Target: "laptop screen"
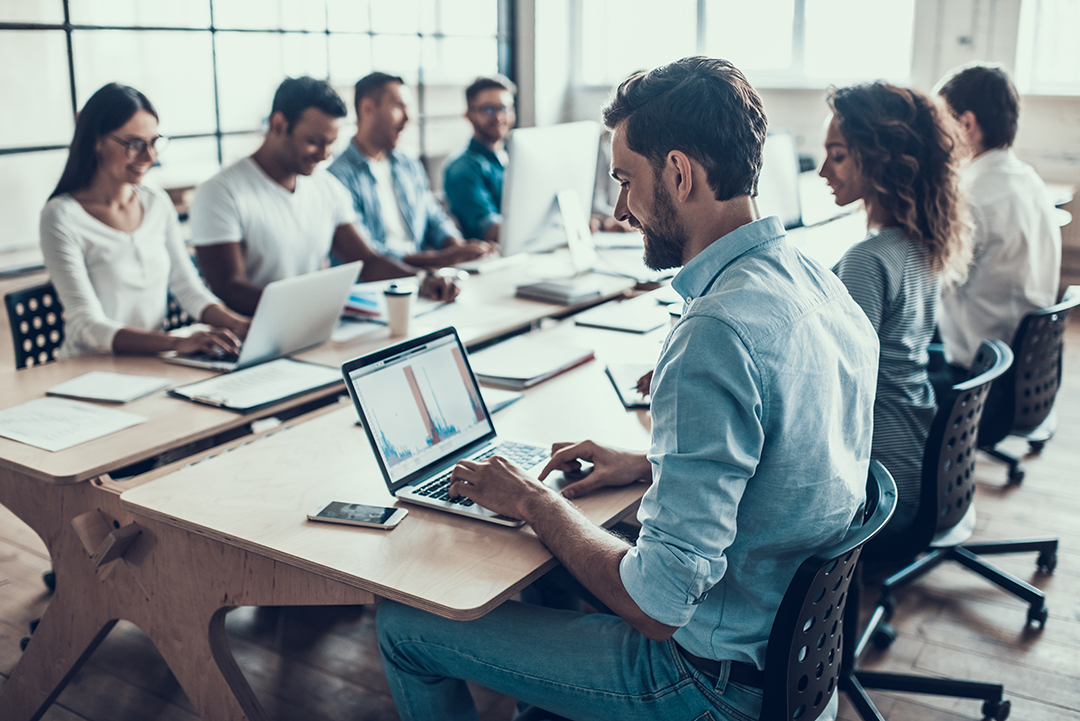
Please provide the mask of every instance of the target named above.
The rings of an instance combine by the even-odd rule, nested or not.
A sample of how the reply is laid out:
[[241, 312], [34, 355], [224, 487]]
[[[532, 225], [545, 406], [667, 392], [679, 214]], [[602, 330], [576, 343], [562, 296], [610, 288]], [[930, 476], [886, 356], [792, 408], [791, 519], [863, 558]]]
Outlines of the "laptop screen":
[[393, 487], [448, 457], [456, 457], [461, 450], [488, 436], [494, 436], [494, 430], [456, 335], [451, 328], [347, 364], [345, 371], [363, 422], [382, 466]]

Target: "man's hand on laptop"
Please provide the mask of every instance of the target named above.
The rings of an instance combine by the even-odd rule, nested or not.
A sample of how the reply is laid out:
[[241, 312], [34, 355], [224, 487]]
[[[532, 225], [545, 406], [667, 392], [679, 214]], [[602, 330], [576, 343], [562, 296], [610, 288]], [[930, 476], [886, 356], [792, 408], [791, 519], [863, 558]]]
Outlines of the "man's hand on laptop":
[[468, 240], [460, 240], [454, 243], [446, 245], [443, 250], [446, 264], [450, 265], [477, 260], [493, 253], [496, 249], [496, 244], [488, 241], [473, 239]]
[[581, 471], [583, 461], [593, 464], [591, 473], [565, 487], [562, 492], [567, 499], [581, 497], [601, 487], [627, 485], [639, 480], [651, 480], [652, 468], [645, 454], [622, 451], [589, 441], [575, 443], [555, 443], [552, 447], [552, 458], [538, 476], [542, 482], [552, 471], [561, 471], [570, 476]]
[[450, 498], [465, 496], [480, 506], [501, 515], [529, 521], [529, 509], [540, 498], [555, 491], [543, 485], [504, 457], [496, 455], [484, 461], [477, 462], [466, 460], [458, 462], [452, 473], [452, 481], [448, 491]]
[[239, 354], [240, 342], [237, 337], [232, 331], [221, 328], [214, 328], [206, 331], [197, 331], [187, 336], [175, 338], [177, 342], [174, 348], [179, 354], [188, 355], [199, 353], [230, 355]]

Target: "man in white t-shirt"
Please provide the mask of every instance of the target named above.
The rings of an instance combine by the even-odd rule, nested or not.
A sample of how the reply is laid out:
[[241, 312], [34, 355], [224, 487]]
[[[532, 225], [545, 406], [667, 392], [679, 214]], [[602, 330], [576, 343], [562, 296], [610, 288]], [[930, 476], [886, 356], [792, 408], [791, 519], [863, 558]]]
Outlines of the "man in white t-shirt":
[[338, 178], [348, 191], [364, 236], [379, 252], [409, 264], [422, 267], [443, 267], [477, 259], [491, 252], [495, 245], [481, 240], [466, 241], [433, 195], [423, 163], [397, 149], [397, 143], [409, 119], [410, 90], [400, 77], [374, 71], [356, 83], [354, 100], [357, 114], [357, 131], [349, 145], [329, 167], [329, 172]]
[[[341, 262], [364, 260], [361, 281], [412, 276], [418, 269], [374, 252], [357, 230], [351, 200], [340, 183], [317, 165], [329, 157], [329, 149], [338, 136], [340, 119], [348, 113], [342, 100], [326, 82], [306, 77], [286, 79], [275, 92], [268, 131], [261, 147], [252, 155], [228, 167], [199, 187], [191, 208], [192, 233], [199, 264], [210, 289], [230, 307], [239, 312], [252, 315], [266, 283], [322, 269], [332, 253]], [[424, 281], [422, 292], [432, 297], [452, 299], [458, 289], [446, 279], [431, 277]]]
[[1000, 339], [1010, 344], [1024, 314], [1056, 303], [1061, 261], [1061, 235], [1045, 185], [1032, 167], [1019, 160], [1011, 148], [1018, 128], [1019, 96], [1009, 77], [1000, 67], [977, 63], [956, 69], [944, 80], [938, 92], [960, 124], [972, 158], [963, 175], [974, 222], [974, 260], [965, 284], [944, 291], [939, 317], [939, 326], [947, 362], [956, 369], [968, 369], [983, 339]]

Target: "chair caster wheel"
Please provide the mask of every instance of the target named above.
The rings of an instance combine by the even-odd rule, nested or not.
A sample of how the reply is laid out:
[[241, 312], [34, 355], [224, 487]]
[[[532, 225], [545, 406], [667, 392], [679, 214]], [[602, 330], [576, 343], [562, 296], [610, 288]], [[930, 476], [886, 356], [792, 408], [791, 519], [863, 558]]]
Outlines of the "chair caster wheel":
[[1048, 609], [1045, 605], [1040, 608], [1030, 607], [1028, 613], [1027, 620], [1029, 624], [1033, 623], [1040, 629], [1044, 628], [1048, 617]]
[[32, 635], [38, 626], [41, 618], [37, 618], [30, 621], [29, 626], [29, 630]]
[[875, 648], [882, 650], [888, 649], [896, 639], [898, 634], [894, 626], [883, 622], [873, 634], [871, 639]]
[[985, 701], [982, 707], [982, 712], [985, 719], [991, 719], [994, 721], [1004, 721], [1008, 718], [1011, 708], [1011, 703], [1006, 699], [1001, 701]]
[[1029, 453], [1033, 455], [1041, 453], [1045, 445], [1045, 441], [1029, 441]]
[[49, 571], [44, 572], [42, 578], [45, 586], [50, 592], [55, 591], [56, 585], [56, 576], [55, 571], [50, 569]]
[[890, 595], [883, 595], [877, 604], [883, 609], [883, 622], [889, 621], [893, 616], [895, 609], [895, 605], [893, 597]]
[[1020, 485], [1024, 481], [1025, 475], [1025, 471], [1018, 469], [1010, 470], [1008, 474], [1008, 485]]
[[30, 641], [30, 637], [23, 637], [20, 641], [20, 650], [25, 651]]
[[1056, 568], [1057, 560], [1057, 555], [1053, 552], [1041, 553], [1040, 554], [1037, 560], [1037, 567], [1040, 572], [1047, 575], [1052, 574]]

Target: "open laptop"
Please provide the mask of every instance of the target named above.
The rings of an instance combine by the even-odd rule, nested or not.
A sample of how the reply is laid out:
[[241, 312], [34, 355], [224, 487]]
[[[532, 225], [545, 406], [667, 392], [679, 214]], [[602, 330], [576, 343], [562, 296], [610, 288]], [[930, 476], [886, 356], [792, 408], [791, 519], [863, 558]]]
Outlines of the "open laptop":
[[264, 289], [253, 317], [249, 331], [237, 357], [200, 354], [189, 356], [173, 356], [165, 358], [166, 362], [224, 372], [228, 372], [256, 365], [321, 343], [329, 339], [363, 264], [359, 261], [269, 283]]
[[493, 455], [502, 455], [528, 471], [537, 473], [550, 458], [547, 448], [499, 439], [455, 328], [449, 327], [345, 363], [341, 370], [390, 492], [400, 500], [508, 526], [522, 526], [521, 520], [498, 515], [461, 496], [452, 500], [448, 494], [450, 474], [459, 460], [482, 460]]

